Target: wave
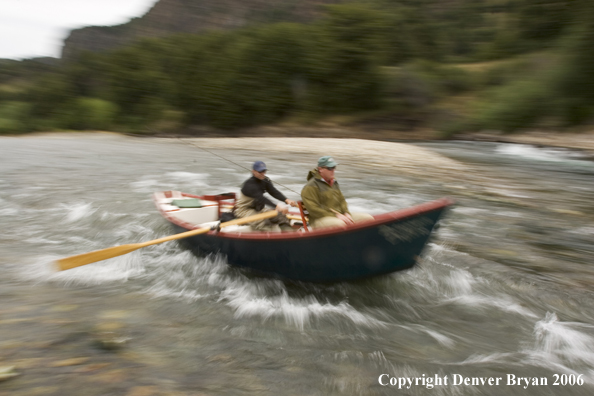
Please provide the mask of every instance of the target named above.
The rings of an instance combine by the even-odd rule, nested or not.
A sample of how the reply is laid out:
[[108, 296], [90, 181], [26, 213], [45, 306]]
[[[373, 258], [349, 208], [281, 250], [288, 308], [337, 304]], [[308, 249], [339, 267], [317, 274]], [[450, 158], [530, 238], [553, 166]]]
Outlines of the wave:
[[549, 163], [565, 165], [569, 166], [575, 169], [580, 169], [589, 173], [594, 169], [594, 162], [588, 160], [586, 156], [581, 153], [567, 149], [551, 148], [539, 148], [531, 145], [515, 144], [501, 144], [495, 150], [495, 152], [509, 157], [514, 157], [526, 160], [535, 161], [541, 163]]
[[531, 345], [526, 345], [522, 352], [525, 354], [524, 363], [580, 374], [574, 371], [573, 367], [588, 367], [591, 371], [594, 370], [594, 326], [588, 324], [573, 322], [561, 322], [555, 313], [547, 312], [544, 318], [536, 323], [534, 327], [534, 340]]

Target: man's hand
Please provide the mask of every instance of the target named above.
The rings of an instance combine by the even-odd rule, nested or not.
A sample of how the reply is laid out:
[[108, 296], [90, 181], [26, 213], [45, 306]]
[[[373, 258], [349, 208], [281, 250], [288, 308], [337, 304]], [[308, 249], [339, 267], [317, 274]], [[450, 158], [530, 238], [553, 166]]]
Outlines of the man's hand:
[[288, 207], [281, 203], [280, 203], [276, 206], [275, 210], [281, 213], [286, 214], [287, 214], [289, 210]]
[[347, 225], [354, 224], [354, 222], [350, 214], [347, 213], [345, 214], [336, 213], [336, 217], [341, 220]]
[[290, 199], [288, 199], [284, 202], [288, 205], [293, 206], [291, 207], [296, 207], [298, 206], [296, 202]]

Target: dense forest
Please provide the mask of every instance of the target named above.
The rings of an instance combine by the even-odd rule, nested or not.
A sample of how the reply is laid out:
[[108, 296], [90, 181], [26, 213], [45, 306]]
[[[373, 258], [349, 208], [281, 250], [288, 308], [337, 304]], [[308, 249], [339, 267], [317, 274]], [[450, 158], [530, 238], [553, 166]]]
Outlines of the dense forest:
[[488, 129], [506, 132], [529, 128], [564, 130], [592, 124], [594, 116], [594, 2], [587, 0], [363, 0], [326, 6], [322, 17], [310, 23], [274, 23], [253, 25], [234, 30], [207, 32], [199, 35], [183, 34], [138, 41], [131, 45], [104, 52], [81, 52], [68, 60], [32, 59], [18, 61], [0, 60], [0, 133], [60, 130], [107, 130], [142, 133], [164, 133], [188, 130], [197, 125], [226, 130], [260, 125], [285, 123], [310, 124], [329, 118], [348, 124], [380, 125], [385, 129], [432, 128], [444, 134]]

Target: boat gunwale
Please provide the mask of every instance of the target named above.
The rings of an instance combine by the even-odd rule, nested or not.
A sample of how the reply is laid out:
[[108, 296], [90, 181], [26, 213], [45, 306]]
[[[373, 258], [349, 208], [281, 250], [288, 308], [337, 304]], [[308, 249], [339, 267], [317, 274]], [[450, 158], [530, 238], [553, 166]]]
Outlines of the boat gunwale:
[[[247, 240], [260, 240], [264, 241], [273, 240], [294, 240], [332, 236], [355, 232], [369, 228], [373, 228], [399, 220], [403, 220], [427, 213], [453, 205], [454, 201], [448, 197], [444, 197], [433, 201], [427, 202], [410, 207], [376, 215], [373, 216], [375, 220], [352, 224], [345, 227], [336, 227], [310, 231], [306, 232], [243, 232], [235, 232], [221, 233], [214, 229], [203, 235], [215, 236], [221, 238]], [[193, 230], [203, 228], [198, 225], [182, 221], [172, 216], [166, 211], [162, 209], [161, 205], [154, 196], [153, 200], [161, 214], [171, 223], [187, 230]], [[203, 196], [186, 193], [182, 193], [183, 196], [194, 198], [203, 199]]]

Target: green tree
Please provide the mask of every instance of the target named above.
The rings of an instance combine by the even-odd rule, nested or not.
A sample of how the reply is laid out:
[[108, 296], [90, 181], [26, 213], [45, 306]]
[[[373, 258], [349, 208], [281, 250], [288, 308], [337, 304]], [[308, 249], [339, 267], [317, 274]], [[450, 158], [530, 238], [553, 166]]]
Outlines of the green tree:
[[244, 39], [238, 50], [237, 68], [235, 72], [235, 89], [238, 94], [237, 98], [247, 123], [254, 124], [271, 122], [289, 114], [299, 108], [303, 107], [307, 86], [306, 78], [308, 66], [308, 44], [310, 35], [306, 26], [288, 23], [265, 26], [258, 29]]
[[594, 117], [594, 54], [592, 47], [594, 40], [594, 3], [589, 2], [583, 6], [580, 20], [578, 20], [571, 33], [563, 43], [566, 55], [564, 64], [558, 77], [556, 86], [559, 91], [560, 105], [564, 112], [563, 116], [569, 124], [578, 124], [590, 120]]
[[31, 129], [30, 110], [30, 106], [27, 102], [9, 101], [0, 103], [0, 133], [21, 133]]
[[110, 54], [107, 60], [109, 64], [107, 75], [107, 81], [109, 88], [109, 100], [116, 104], [120, 110], [120, 121], [136, 128], [159, 119], [167, 107], [167, 103], [172, 102], [175, 94], [174, 86], [167, 73], [162, 70], [159, 61], [159, 55], [154, 53], [149, 49], [136, 46], [117, 50]]
[[107, 89], [107, 75], [108, 65], [105, 61], [105, 55], [89, 52], [80, 52], [76, 58], [68, 61], [62, 67], [63, 74], [71, 88], [73, 95], [77, 97], [102, 97], [107, 96], [106, 87]]
[[188, 115], [189, 121], [212, 125], [217, 127], [230, 128], [241, 125], [244, 116], [238, 103], [238, 93], [235, 88], [236, 74], [239, 54], [238, 49], [241, 43], [239, 35], [227, 32], [214, 32], [209, 34], [195, 38], [186, 43], [188, 51], [183, 61], [183, 70], [176, 81], [180, 95], [180, 106]]
[[[356, 111], [377, 108], [381, 103], [381, 88], [382, 80], [379, 68], [380, 63], [377, 49], [378, 31], [382, 28], [384, 19], [375, 12], [351, 5], [329, 7], [328, 16], [320, 22], [314, 33], [310, 59], [310, 72], [308, 78], [308, 100], [309, 108], [323, 113]], [[369, 27], [378, 27], [377, 31]]]
[[96, 98], [81, 97], [72, 102], [72, 116], [68, 127], [72, 129], [83, 130], [109, 130], [113, 125], [119, 110], [116, 105], [105, 100]]
[[75, 97], [75, 91], [63, 72], [57, 73], [43, 75], [34, 81], [33, 85], [28, 91], [25, 97], [30, 106], [30, 115], [35, 121], [36, 129], [56, 128], [60, 126], [57, 120], [61, 119], [67, 112], [67, 108], [69, 104]]
[[566, 26], [568, 26], [575, 15], [575, 9], [582, 0], [521, 0], [519, 3], [519, 25], [521, 28], [521, 36], [526, 39], [538, 42], [549, 42], [560, 35]]

